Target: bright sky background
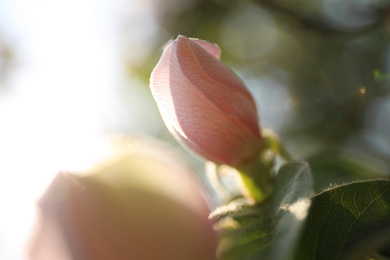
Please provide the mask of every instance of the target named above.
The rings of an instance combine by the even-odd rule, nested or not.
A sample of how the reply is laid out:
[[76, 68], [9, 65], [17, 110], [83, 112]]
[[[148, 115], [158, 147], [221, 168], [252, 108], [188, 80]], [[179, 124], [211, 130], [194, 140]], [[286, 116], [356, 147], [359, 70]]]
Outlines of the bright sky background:
[[118, 39], [120, 19], [124, 9], [137, 10], [137, 0], [130, 1], [114, 0], [0, 0], [0, 35], [5, 36], [14, 45], [17, 52], [17, 66], [6, 86], [0, 89], [0, 259], [15, 260], [23, 259], [23, 247], [34, 219], [35, 201], [57, 171], [64, 169], [79, 169], [89, 165], [84, 164], [90, 156], [95, 159], [101, 137], [109, 133], [107, 126], [119, 124], [115, 122], [122, 119], [115, 86], [125, 77], [121, 71]]

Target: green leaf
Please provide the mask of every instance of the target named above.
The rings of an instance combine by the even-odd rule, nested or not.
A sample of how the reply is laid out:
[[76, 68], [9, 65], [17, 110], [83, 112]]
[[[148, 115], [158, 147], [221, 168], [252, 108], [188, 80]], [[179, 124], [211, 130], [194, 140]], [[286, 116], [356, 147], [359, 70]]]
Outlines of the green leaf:
[[272, 250], [271, 259], [286, 259], [291, 256], [297, 244], [307, 216], [311, 202], [310, 197], [311, 197], [312, 181], [309, 167], [307, 163], [297, 162], [295, 163], [291, 163], [281, 168], [276, 180], [274, 204], [274, 215], [276, 218], [277, 224], [275, 228], [274, 240], [272, 246]]
[[371, 259], [365, 257], [375, 255], [378, 250], [389, 248], [390, 244], [390, 180], [376, 180], [371, 181], [357, 182], [330, 189], [314, 197], [300, 243], [295, 255], [295, 259], [324, 259], [328, 260], [337, 259]]
[[258, 205], [255, 205], [244, 199], [235, 200], [227, 205], [218, 208], [209, 216], [216, 221], [216, 228], [221, 231], [222, 235], [218, 250], [219, 258], [226, 260], [253, 260], [257, 259], [268, 260], [282, 260], [290, 258], [295, 248], [300, 236], [310, 204], [311, 186], [311, 179], [310, 170], [306, 162], [292, 162], [283, 166], [276, 177], [274, 191], [271, 199]]

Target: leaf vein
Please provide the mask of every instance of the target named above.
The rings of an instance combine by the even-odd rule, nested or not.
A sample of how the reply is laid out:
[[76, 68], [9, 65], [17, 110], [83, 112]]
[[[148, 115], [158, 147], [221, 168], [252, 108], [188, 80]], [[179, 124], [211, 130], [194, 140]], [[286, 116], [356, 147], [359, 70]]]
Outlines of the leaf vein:
[[[387, 188], [380, 194], [375, 198], [364, 208], [362, 212], [361, 213], [358, 209], [358, 214], [353, 222], [350, 226], [347, 233], [342, 245], [339, 249], [339, 251], [337, 255], [337, 259], [341, 254], [343, 249], [348, 239], [350, 233], [353, 227], [356, 223], [360, 216], [364, 214], [367, 209], [377, 200], [390, 189], [388, 188]], [[355, 207], [357, 205], [355, 200], [357, 191], [354, 196], [355, 203]]]

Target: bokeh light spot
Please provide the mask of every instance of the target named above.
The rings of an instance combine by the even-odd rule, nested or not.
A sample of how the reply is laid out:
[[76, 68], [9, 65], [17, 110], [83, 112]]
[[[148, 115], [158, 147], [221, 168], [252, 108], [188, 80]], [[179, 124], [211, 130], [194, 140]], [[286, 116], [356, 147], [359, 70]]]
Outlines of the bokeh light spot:
[[366, 94], [367, 90], [365, 86], [361, 85], [359, 88], [359, 92], [363, 95]]

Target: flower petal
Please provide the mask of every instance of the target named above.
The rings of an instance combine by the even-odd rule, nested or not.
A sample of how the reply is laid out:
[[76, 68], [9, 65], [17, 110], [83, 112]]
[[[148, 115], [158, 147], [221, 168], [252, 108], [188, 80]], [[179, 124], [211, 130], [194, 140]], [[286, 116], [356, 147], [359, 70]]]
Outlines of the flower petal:
[[214, 58], [198, 44], [189, 39], [184, 36], [178, 36], [177, 55], [180, 66], [183, 73], [193, 85], [197, 87], [204, 95], [222, 111], [230, 116], [237, 118], [250, 127], [255, 133], [259, 133], [257, 108], [252, 96], [238, 77], [225, 65], [220, 61]]
[[[220, 59], [221, 51], [218, 45], [205, 41], [199, 39], [193, 38], [189, 38], [191, 41], [196, 43], [204, 49], [210, 54], [219, 60]], [[184, 35], [183, 37], [185, 37]]]
[[152, 93], [158, 105], [161, 114], [165, 122], [169, 129], [179, 141], [183, 142], [189, 147], [208, 159], [216, 162], [230, 165], [240, 163], [253, 157], [258, 148], [260, 139], [259, 133], [254, 131], [249, 125], [245, 124], [239, 119], [230, 115], [223, 111], [193, 84], [182, 72], [182, 68], [179, 64], [176, 51], [179, 41], [174, 41], [167, 46], [159, 62], [152, 73], [151, 80], [151, 87]]

